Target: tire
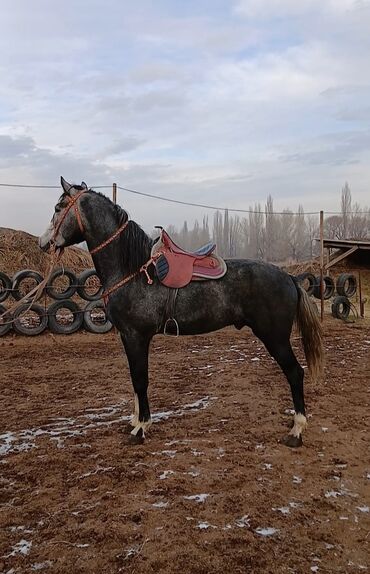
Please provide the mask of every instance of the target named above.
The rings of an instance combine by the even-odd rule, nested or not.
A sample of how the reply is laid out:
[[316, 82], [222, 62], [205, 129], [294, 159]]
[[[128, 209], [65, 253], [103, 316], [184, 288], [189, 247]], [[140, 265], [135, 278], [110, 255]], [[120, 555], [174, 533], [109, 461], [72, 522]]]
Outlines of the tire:
[[[92, 294], [88, 292], [88, 288], [86, 284], [87, 280], [91, 277], [94, 276], [98, 277], [95, 269], [94, 268], [88, 269], [84, 271], [78, 276], [77, 281], [78, 286], [77, 291], [78, 295], [83, 299], [87, 301], [97, 301], [101, 298], [103, 291], [103, 287], [101, 286]], [[100, 279], [99, 282], [100, 285]]]
[[347, 297], [351, 297], [356, 294], [357, 285], [357, 281], [355, 276], [347, 273], [342, 273], [338, 278], [336, 284], [336, 288], [338, 295]]
[[[4, 318], [4, 325], [1, 321], [3, 321], [0, 319], [0, 337], [5, 335], [10, 331], [12, 327], [12, 323], [10, 323], [11, 319], [12, 319], [11, 316], [8, 316]], [[0, 305], [0, 316], [4, 313], [6, 312], [6, 307], [2, 305]]]
[[332, 307], [332, 316], [336, 318], [344, 320], [348, 318], [351, 309], [351, 305], [349, 299], [344, 296], [337, 296], [333, 298]]
[[[28, 279], [32, 279], [38, 286], [43, 280], [43, 278], [41, 274], [35, 271], [31, 270], [22, 270], [18, 272], [13, 276], [12, 285], [12, 294], [14, 299], [18, 301], [22, 299], [23, 295], [21, 289], [22, 282]], [[31, 302], [31, 298], [25, 301]]]
[[0, 272], [0, 302], [2, 302], [6, 300], [9, 295], [11, 291], [12, 285], [11, 278], [10, 280], [9, 276], [2, 272]]
[[[100, 334], [109, 332], [113, 326], [107, 317], [104, 304], [102, 300], [98, 301], [93, 301], [86, 304], [84, 312], [83, 319], [84, 328], [88, 331], [94, 333], [100, 333]], [[92, 311], [96, 309], [100, 309], [104, 312], [105, 318], [104, 322], [100, 323], [96, 323], [92, 318]]]
[[[13, 315], [13, 328], [15, 332], [22, 335], [31, 336], [35, 336], [40, 334], [45, 331], [48, 325], [48, 318], [44, 308], [39, 305], [35, 304], [30, 306], [27, 302], [18, 307], [15, 311]], [[21, 316], [26, 310], [32, 311], [37, 314], [41, 322], [37, 325], [34, 325], [25, 323]]]
[[296, 276], [297, 281], [300, 283], [307, 293], [308, 295], [312, 295], [314, 291], [315, 285], [315, 281], [316, 283], [315, 277], [312, 273], [306, 272]]
[[[71, 334], [79, 330], [83, 322], [83, 312], [77, 304], [71, 300], [66, 300], [62, 301], [57, 301], [51, 304], [48, 309], [49, 323], [49, 327], [50, 331], [56, 334]], [[67, 309], [73, 313], [73, 320], [69, 323], [63, 323], [58, 316], [58, 312], [61, 309]]]
[[[58, 301], [65, 300], [70, 298], [76, 293], [77, 285], [77, 280], [76, 276], [71, 270], [65, 269], [60, 268], [55, 270], [52, 274], [47, 284], [46, 289], [47, 294], [52, 298]], [[56, 279], [63, 276], [67, 277], [69, 281], [69, 286], [63, 291], [59, 291], [53, 284]]]
[[[330, 299], [334, 294], [335, 290], [335, 285], [333, 279], [329, 276], [324, 276], [323, 278], [324, 286], [323, 299], [326, 300]], [[321, 299], [320, 288], [320, 276], [315, 277], [315, 284], [313, 293], [315, 298], [320, 299]]]

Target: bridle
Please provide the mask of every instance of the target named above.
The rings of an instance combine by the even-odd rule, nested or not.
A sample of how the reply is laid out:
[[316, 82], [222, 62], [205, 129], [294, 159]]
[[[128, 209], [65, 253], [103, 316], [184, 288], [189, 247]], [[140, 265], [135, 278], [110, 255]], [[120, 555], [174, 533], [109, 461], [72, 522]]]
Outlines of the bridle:
[[[56, 264], [60, 257], [63, 250], [56, 247], [56, 238], [62, 225], [71, 209], [74, 211], [81, 233], [84, 234], [85, 230], [80, 212], [77, 203], [81, 196], [87, 192], [87, 190], [82, 190], [72, 197], [67, 195], [68, 204], [64, 208], [58, 221], [53, 226], [53, 233], [50, 241], [51, 253], [51, 259], [49, 268], [43, 281], [29, 292], [19, 301], [12, 307], [0, 315], [1, 318], [14, 311], [23, 303], [29, 300], [29, 296], [33, 296], [29, 308], [43, 291], [51, 276]], [[147, 268], [156, 258], [153, 257], [143, 265], [139, 270], [124, 277], [103, 293], [102, 297], [106, 306], [107, 305], [109, 296], [140, 273], [143, 272], [147, 275], [148, 284], [154, 283], [148, 273]], [[112, 242], [125, 230], [129, 223], [128, 219], [107, 239], [91, 250], [89, 254], [93, 255], [101, 251]], [[13, 323], [14, 319], [8, 322]]]
[[75, 214], [81, 232], [83, 235], [85, 230], [83, 224], [81, 215], [77, 205], [78, 200], [83, 194], [88, 193], [85, 191], [80, 191], [73, 197], [67, 195], [68, 205], [64, 209], [59, 220], [54, 228], [54, 232], [52, 238], [52, 242], [55, 243], [56, 238], [59, 232], [61, 226], [65, 220], [69, 212], [73, 207]]
[[[73, 209], [75, 214], [78, 225], [81, 232], [84, 236], [85, 230], [80, 211], [77, 204], [78, 201], [83, 194], [88, 193], [88, 192], [84, 190], [79, 192], [73, 197], [67, 195], [67, 199], [68, 203], [61, 215], [61, 216], [57, 223], [54, 227], [54, 231], [52, 237], [51, 242], [55, 247], [55, 241], [62, 225], [71, 209]], [[123, 278], [108, 289], [104, 291], [103, 296], [102, 296], [106, 304], [111, 293], [112, 293], [128, 282], [141, 272], [145, 272], [148, 279], [148, 284], [153, 282], [149, 276], [147, 270], [147, 266], [153, 261], [150, 260], [137, 271]], [[101, 251], [117, 238], [126, 228], [129, 224], [129, 220], [127, 220], [107, 239], [91, 250], [89, 250], [90, 254], [93, 255]]]

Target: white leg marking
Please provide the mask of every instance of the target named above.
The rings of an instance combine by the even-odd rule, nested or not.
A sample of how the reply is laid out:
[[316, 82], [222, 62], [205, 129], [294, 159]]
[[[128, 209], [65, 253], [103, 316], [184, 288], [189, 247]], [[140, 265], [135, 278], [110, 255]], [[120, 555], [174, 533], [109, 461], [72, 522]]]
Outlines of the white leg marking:
[[143, 439], [145, 436], [145, 431], [148, 429], [152, 422], [150, 418], [148, 421], [144, 422], [138, 422], [134, 429], [131, 432], [132, 436], [133, 434], [135, 437], [141, 428], [143, 432], [142, 433]]
[[299, 413], [299, 414], [295, 413], [294, 418], [294, 425], [289, 434], [290, 434], [296, 437], [300, 437], [301, 433], [303, 432], [307, 425], [307, 420], [305, 416], [303, 414]]
[[132, 415], [131, 422], [131, 426], [135, 427], [138, 425], [139, 421], [139, 402], [137, 394], [135, 392], [134, 399], [134, 412]]

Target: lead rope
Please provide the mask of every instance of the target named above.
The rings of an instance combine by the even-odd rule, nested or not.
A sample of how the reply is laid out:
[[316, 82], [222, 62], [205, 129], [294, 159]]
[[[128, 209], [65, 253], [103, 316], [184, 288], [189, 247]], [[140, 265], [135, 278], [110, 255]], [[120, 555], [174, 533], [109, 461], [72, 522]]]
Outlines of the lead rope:
[[3, 318], [12, 314], [25, 302], [29, 303], [29, 298], [32, 297], [31, 301], [27, 309], [24, 311], [25, 313], [30, 310], [32, 306], [38, 299], [41, 295], [49, 280], [55, 268], [57, 263], [61, 256], [62, 252], [59, 248], [58, 252], [53, 244], [51, 250], [51, 260], [48, 268], [45, 277], [41, 283], [37, 285], [23, 297], [12, 306], [0, 315], [0, 323], [2, 325], [12, 324], [17, 318], [13, 318], [6, 322], [1, 321]]

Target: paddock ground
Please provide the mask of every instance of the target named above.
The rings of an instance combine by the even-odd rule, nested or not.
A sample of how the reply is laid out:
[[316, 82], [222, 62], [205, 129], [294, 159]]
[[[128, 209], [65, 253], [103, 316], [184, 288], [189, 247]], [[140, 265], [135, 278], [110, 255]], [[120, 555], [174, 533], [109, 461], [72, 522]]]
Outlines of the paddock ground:
[[[291, 450], [279, 443], [291, 418], [292, 405], [289, 388], [278, 367], [251, 332], [228, 329], [208, 335], [183, 338], [157, 337], [152, 345], [150, 399], [155, 421], [144, 445], [128, 446], [124, 428], [133, 403], [127, 366], [116, 333], [100, 336], [82, 333], [65, 337], [46, 334], [34, 339], [9, 335], [0, 340], [1, 372], [0, 425], [0, 572], [9, 574], [38, 572], [72, 574], [84, 573], [109, 574], [121, 572], [147, 574], [304, 573], [365, 572], [369, 570], [370, 492], [369, 422], [370, 322], [347, 324], [328, 318], [325, 323], [326, 370], [323, 383], [305, 382], [310, 426], [305, 433], [303, 449]], [[298, 338], [292, 340], [302, 360]]]

